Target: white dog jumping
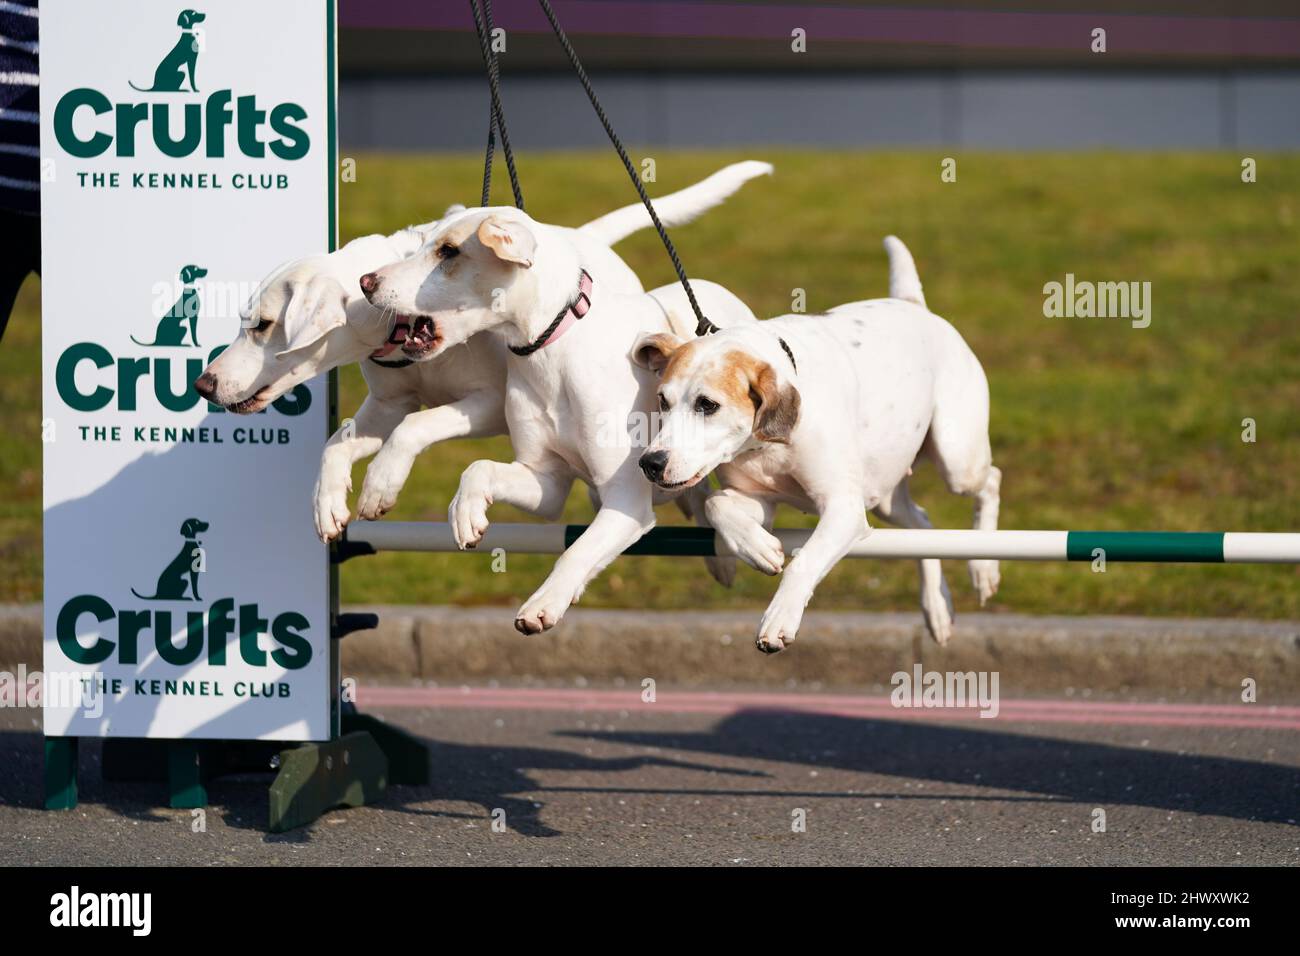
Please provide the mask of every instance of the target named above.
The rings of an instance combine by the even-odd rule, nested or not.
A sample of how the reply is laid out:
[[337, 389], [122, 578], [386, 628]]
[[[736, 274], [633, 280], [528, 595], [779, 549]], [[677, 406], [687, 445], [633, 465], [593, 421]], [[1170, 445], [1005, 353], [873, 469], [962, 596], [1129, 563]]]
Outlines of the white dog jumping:
[[[716, 469], [723, 489], [707, 498], [705, 513], [726, 548], [757, 569], [771, 575], [781, 573], [786, 560], [778, 539], [770, 533], [776, 505], [781, 502], [820, 516], [815, 532], [784, 569], [782, 580], [758, 627], [758, 649], [777, 652], [795, 639], [805, 608], [818, 584], [856, 541], [869, 532], [865, 511], [906, 528], [931, 528], [926, 512], [909, 498], [908, 478], [919, 455], [933, 459], [950, 491], [975, 498], [975, 528], [992, 531], [997, 525], [1001, 471], [993, 466], [988, 434], [989, 394], [985, 374], [972, 351], [951, 324], [928, 311], [912, 259], [902, 242], [891, 236], [884, 241], [891, 263], [890, 298], [842, 305], [823, 315], [789, 315], [688, 341], [659, 332], [642, 337], [633, 354], [639, 365], [659, 372], [660, 431], [639, 462], [647, 477], [661, 488], [693, 487]], [[950, 638], [953, 614], [950, 595], [937, 559], [921, 560], [921, 603], [927, 628], [940, 645]], [[983, 604], [996, 592], [1000, 580], [997, 561], [970, 561], [971, 578]]]
[[[347, 499], [353, 463], [378, 452], [368, 470], [356, 508], [360, 518], [376, 519], [392, 508], [417, 455], [432, 444], [454, 438], [504, 434], [505, 347], [490, 335], [464, 340], [457, 351], [432, 356], [427, 347], [430, 328], [390, 309], [375, 309], [361, 294], [356, 277], [414, 254], [440, 227], [441, 220], [386, 235], [359, 237], [334, 253], [290, 261], [265, 278], [242, 312], [243, 326], [235, 342], [210, 364], [194, 386], [203, 397], [236, 413], [257, 413], [296, 385], [337, 366], [359, 361], [370, 392], [354, 420], [338, 430], [325, 446], [314, 497], [316, 530], [324, 542], [340, 536], [350, 517]], [[580, 248], [606, 291], [641, 292], [640, 279], [608, 246], [651, 224], [643, 205], [622, 207], [575, 230], [550, 226]], [[744, 162], [725, 167], [697, 184], [656, 200], [656, 210], [667, 225], [685, 224], [725, 200], [749, 180], [772, 171], [766, 163]], [[452, 207], [446, 215], [449, 222], [464, 207]]]
[[[412, 335], [404, 349], [421, 358], [431, 358], [487, 329], [508, 346], [506, 416], [516, 461], [508, 464], [480, 459], [467, 468], [448, 513], [458, 547], [474, 548], [488, 528], [487, 507], [506, 502], [546, 518], [558, 517], [575, 477], [595, 489], [599, 509], [589, 528], [561, 555], [546, 582], [520, 607], [514, 626], [525, 634], [554, 628], [591, 579], [655, 524], [654, 503], [680, 495], [682, 488], [656, 495], [638, 471], [638, 453], [645, 443], [655, 406], [655, 376], [632, 367], [627, 357], [642, 328], [688, 336], [696, 323], [681, 286], [675, 284], [646, 294], [626, 295], [606, 285], [603, 268], [569, 232], [539, 223], [514, 208], [471, 209], [446, 219], [416, 255], [362, 277], [361, 287], [373, 305], [413, 316]], [[699, 281], [692, 284], [705, 314], [719, 326], [755, 322], [752, 313], [739, 299], [717, 284]], [[713, 558], [709, 567], [720, 580], [730, 579], [730, 563]], [[754, 172], [769, 172], [771, 167], [753, 162]]]

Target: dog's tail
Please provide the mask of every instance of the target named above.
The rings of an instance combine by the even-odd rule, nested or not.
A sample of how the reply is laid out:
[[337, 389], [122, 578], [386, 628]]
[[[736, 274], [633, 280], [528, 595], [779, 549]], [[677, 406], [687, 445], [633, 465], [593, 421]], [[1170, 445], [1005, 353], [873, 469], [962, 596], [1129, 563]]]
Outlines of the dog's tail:
[[143, 88], [136, 86], [133, 82], [128, 79], [128, 85], [132, 88], [138, 91], [145, 92], [154, 92], [153, 88]]
[[890, 263], [889, 290], [889, 297], [912, 302], [923, 307], [928, 308], [914, 261], [908, 249], [900, 239], [890, 234], [882, 241]]
[[151, 596], [147, 596], [140, 594], [133, 589], [135, 588], [131, 588], [131, 593], [137, 597], [143, 600], [153, 600], [157, 599], [157, 595]]
[[[683, 225], [722, 203], [751, 179], [773, 173], [773, 166], [768, 163], [750, 160], [727, 166], [694, 185], [654, 200], [654, 207], [664, 227]], [[608, 245], [613, 245], [630, 235], [653, 224], [643, 204], [635, 203], [613, 211], [580, 227], [580, 231]]]
[[147, 347], [151, 347], [156, 345], [156, 342], [150, 343], [141, 342], [140, 340], [135, 339], [132, 334], [130, 337], [132, 341], [139, 345]]

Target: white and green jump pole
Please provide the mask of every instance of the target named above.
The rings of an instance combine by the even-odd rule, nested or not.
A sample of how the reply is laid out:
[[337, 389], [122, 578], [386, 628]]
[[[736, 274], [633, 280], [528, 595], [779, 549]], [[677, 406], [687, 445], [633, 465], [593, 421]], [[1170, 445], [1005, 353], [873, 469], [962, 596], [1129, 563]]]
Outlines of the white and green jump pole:
[[[1300, 533], [1115, 531], [977, 530], [930, 530], [874, 529], [851, 548], [848, 557], [892, 559], [935, 558], [957, 560], [1091, 561], [1102, 555], [1108, 561], [1175, 563], [1300, 563]], [[358, 522], [350, 526], [340, 554], [344, 558], [386, 551], [449, 552], [458, 551], [449, 524], [413, 522]], [[487, 551], [498, 548], [515, 553], [560, 554], [587, 529], [585, 525], [505, 523], [491, 525], [476, 550]], [[624, 553], [634, 555], [698, 556], [720, 554], [713, 530], [690, 527], [660, 527], [649, 532]], [[775, 533], [788, 555], [806, 543], [812, 531], [808, 529], [777, 529]]]

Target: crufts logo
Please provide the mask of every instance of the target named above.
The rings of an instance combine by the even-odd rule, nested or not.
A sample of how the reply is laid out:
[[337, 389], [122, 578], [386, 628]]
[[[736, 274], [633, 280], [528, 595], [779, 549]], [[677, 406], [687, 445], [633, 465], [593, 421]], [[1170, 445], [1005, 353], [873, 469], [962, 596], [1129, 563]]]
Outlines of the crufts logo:
[[[174, 346], [199, 346], [197, 335], [197, 326], [201, 305], [200, 291], [192, 284], [198, 279], [207, 275], [207, 270], [191, 263], [183, 267], [178, 275], [183, 286], [178, 297], [172, 307], [157, 321], [154, 342], [142, 342], [132, 335], [130, 339], [140, 345], [165, 347]], [[190, 341], [186, 342], [187, 332]]]
[[56, 893], [51, 898], [50, 924], [54, 927], [130, 927], [134, 936], [148, 936], [151, 931], [151, 909], [152, 899], [150, 893], [82, 893], [77, 885], [73, 885], [68, 893]]
[[[207, 269], [192, 263], [179, 270], [180, 289], [173, 283], [160, 283], [154, 287], [155, 298], [150, 308], [141, 303], [138, 308], [162, 315], [154, 321], [152, 342], [130, 335], [136, 345], [167, 350], [148, 357], [115, 355], [98, 342], [75, 342], [64, 349], [56, 364], [55, 383], [59, 397], [68, 408], [78, 412], [92, 412], [111, 407], [120, 412], [139, 412], [142, 397], [151, 390], [159, 406], [170, 412], [187, 412], [204, 400], [190, 385], [202, 374], [203, 368], [225, 350], [225, 344], [209, 349], [206, 356], [169, 350], [179, 348], [188, 349], [201, 347], [198, 337], [200, 315], [206, 298], [209, 315], [223, 315], [230, 300], [229, 285], [218, 282], [201, 287], [196, 282], [209, 274]], [[311, 390], [303, 383], [274, 401], [272, 408], [286, 416], [302, 415], [311, 407]], [[208, 405], [210, 412], [224, 412], [219, 406]]]
[[[275, 666], [291, 671], [306, 667], [313, 657], [310, 619], [295, 610], [264, 614], [258, 603], [239, 603], [231, 595], [206, 600], [200, 596], [200, 579], [207, 569], [206, 553], [198, 536], [209, 529], [209, 523], [192, 516], [179, 523], [181, 546], [159, 575], [152, 595], [131, 589], [131, 593], [142, 602], [182, 602], [207, 603], [206, 608], [119, 608], [102, 596], [82, 593], [65, 601], [56, 619], [56, 639], [63, 656], [77, 665], [95, 666], [110, 660], [122, 665], [137, 665], [155, 651], [161, 662], [174, 667], [187, 667], [203, 659], [208, 666], [225, 667], [229, 651], [236, 648], [244, 664], [253, 667]], [[206, 594], [210, 580], [205, 577], [203, 590]]]
[[190, 92], [198, 92], [195, 79], [195, 68], [201, 47], [197, 32], [192, 27], [205, 19], [205, 14], [188, 9], [181, 12], [177, 21], [181, 34], [175, 45], [164, 57], [155, 69], [153, 87], [140, 87], [129, 81], [132, 88], [144, 92], [182, 92], [187, 79]]
[[203, 552], [197, 535], [209, 529], [209, 524], [197, 518], [188, 518], [181, 525], [180, 532], [183, 542], [179, 551], [163, 570], [159, 576], [155, 593], [151, 595], [143, 595], [131, 588], [133, 595], [144, 600], [201, 600], [199, 593], [199, 579], [203, 566]]
[[[206, 15], [187, 8], [179, 15], [180, 37], [156, 68], [152, 86], [142, 87], [127, 79], [126, 84], [140, 93], [164, 95], [146, 102], [116, 102], [103, 91], [88, 87], [78, 87], [61, 95], [54, 109], [53, 130], [60, 147], [70, 156], [81, 159], [100, 157], [111, 150], [116, 157], [136, 157], [138, 140], [151, 138], [156, 149], [166, 157], [181, 159], [199, 154], [208, 159], [225, 157], [231, 126], [239, 154], [261, 160], [269, 153], [282, 160], [299, 160], [309, 154], [310, 138], [301, 125], [308, 117], [307, 111], [298, 103], [284, 102], [269, 108], [260, 108], [255, 95], [237, 95], [229, 88], [210, 93], [202, 103], [166, 94], [197, 94], [196, 65], [203, 46], [197, 25]], [[176, 111], [184, 117], [180, 137], [173, 139]], [[260, 134], [268, 124], [275, 137], [267, 138]], [[98, 121], [85, 115], [87, 109], [95, 118], [113, 114], [111, 118]]]

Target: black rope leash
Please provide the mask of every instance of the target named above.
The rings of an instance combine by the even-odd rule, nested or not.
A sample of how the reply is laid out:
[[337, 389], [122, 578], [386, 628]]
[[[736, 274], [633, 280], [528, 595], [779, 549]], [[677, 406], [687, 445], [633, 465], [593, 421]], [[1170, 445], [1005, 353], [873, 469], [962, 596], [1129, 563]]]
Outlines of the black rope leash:
[[597, 97], [590, 81], [576, 53], [559, 22], [548, 0], [538, 0], [561, 46], [566, 54], [610, 140], [617, 152], [665, 247], [697, 318], [696, 336], [701, 336], [718, 331], [718, 327], [709, 321], [702, 312], [678, 255], [647, 194], [619, 138], [615, 132]]
[[797, 373], [797, 365], [792, 351], [786, 341], [782, 338], [778, 336], [778, 341], [781, 347], [790, 360], [793, 370]]
[[[485, 154], [481, 199], [480, 206], [487, 206], [490, 200], [492, 167], [495, 149], [496, 103], [490, 92], [488, 133]], [[485, 62], [485, 70], [489, 75], [489, 90], [491, 89], [490, 74], [489, 49], [484, 47], [484, 28], [482, 24], [482, 17], [476, 0], [469, 0], [481, 53]]]
[[491, 33], [494, 27], [492, 15], [491, 0], [469, 0], [481, 51], [489, 81], [490, 101], [488, 142], [486, 147], [481, 206], [485, 207], [490, 204], [491, 178], [495, 147], [494, 129], [499, 131], [516, 207], [523, 211], [524, 202], [506, 126], [499, 88], [499, 61], [491, 46]]

